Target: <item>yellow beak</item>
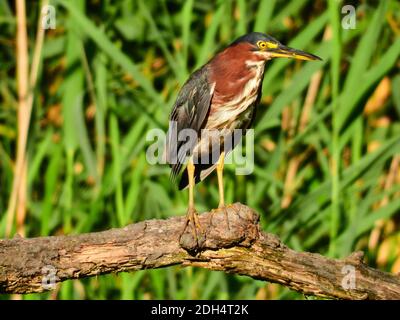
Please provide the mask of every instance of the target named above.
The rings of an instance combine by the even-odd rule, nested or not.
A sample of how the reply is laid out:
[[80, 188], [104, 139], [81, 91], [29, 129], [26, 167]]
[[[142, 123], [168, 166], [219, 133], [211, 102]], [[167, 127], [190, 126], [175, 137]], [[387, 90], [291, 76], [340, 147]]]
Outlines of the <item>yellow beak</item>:
[[292, 58], [302, 60], [322, 60], [321, 58], [315, 55], [299, 50], [281, 45], [280, 46], [274, 49], [269, 49], [268, 51], [271, 57], [275, 58], [276, 57], [281, 57]]

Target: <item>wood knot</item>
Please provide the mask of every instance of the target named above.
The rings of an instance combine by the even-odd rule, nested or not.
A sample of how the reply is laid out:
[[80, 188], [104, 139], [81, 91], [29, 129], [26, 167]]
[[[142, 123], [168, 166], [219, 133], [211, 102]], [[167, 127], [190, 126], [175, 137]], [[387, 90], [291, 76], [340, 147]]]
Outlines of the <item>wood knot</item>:
[[363, 264], [364, 252], [362, 251], [358, 251], [351, 253], [347, 258], [346, 256], [345, 261], [348, 262], [358, 265], [359, 265]]
[[193, 226], [190, 222], [179, 238], [180, 246], [192, 254], [198, 253], [203, 250], [210, 249], [216, 250], [217, 249], [226, 248], [238, 245], [248, 247], [259, 237], [259, 226], [258, 228], [259, 215], [252, 209], [239, 203], [235, 203], [225, 207], [216, 209], [200, 215], [199, 218], [201, 230], [196, 229], [193, 233]]
[[262, 242], [267, 246], [273, 248], [286, 248], [286, 246], [285, 246], [277, 235], [269, 233], [264, 233], [263, 236]]

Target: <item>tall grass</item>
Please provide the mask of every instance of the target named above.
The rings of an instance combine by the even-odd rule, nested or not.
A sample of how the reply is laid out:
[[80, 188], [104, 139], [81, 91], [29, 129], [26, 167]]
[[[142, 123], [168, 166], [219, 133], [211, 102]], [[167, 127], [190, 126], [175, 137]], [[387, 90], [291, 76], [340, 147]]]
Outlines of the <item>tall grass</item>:
[[[97, 231], [147, 219], [185, 214], [187, 195], [168, 182], [169, 168], [164, 165], [150, 165], [146, 160], [146, 133], [154, 127], [166, 130], [169, 113], [178, 90], [190, 73], [238, 36], [252, 30], [269, 33], [286, 44], [322, 56], [322, 63], [309, 63], [280, 59], [268, 63], [263, 86], [263, 96], [255, 125], [255, 169], [251, 176], [236, 176], [232, 164], [226, 167], [226, 202], [239, 201], [250, 205], [260, 213], [263, 230], [277, 234], [292, 248], [341, 258], [356, 250], [365, 250], [368, 264], [392, 272], [400, 272], [399, 246], [400, 178], [400, 93], [399, 59], [400, 49], [400, 4], [394, 0], [376, 2], [362, 1], [357, 6], [356, 29], [342, 28], [342, 2], [265, 0], [259, 1], [84, 1], [51, 0], [56, 9], [57, 28], [46, 31], [40, 57], [44, 67], [37, 69], [37, 85], [33, 86], [33, 106], [27, 139], [26, 218], [23, 222], [27, 237]], [[54, 292], [23, 296], [27, 299], [121, 298], [128, 299], [228, 299], [300, 299], [304, 297], [283, 287], [243, 277], [191, 268], [172, 267], [161, 270], [150, 270], [65, 282]], [[14, 180], [20, 173], [15, 162], [19, 131], [16, 65], [21, 62], [15, 52], [17, 21], [13, 2], [1, 1], [0, 6], [0, 167], [0, 237], [6, 237], [6, 213]], [[212, 176], [196, 187], [197, 210], [207, 210], [218, 206], [217, 178]], [[40, 8], [38, 2], [27, 2], [26, 12], [30, 71], [37, 60], [34, 52]], [[11, 234], [17, 233], [17, 223], [12, 221]]]

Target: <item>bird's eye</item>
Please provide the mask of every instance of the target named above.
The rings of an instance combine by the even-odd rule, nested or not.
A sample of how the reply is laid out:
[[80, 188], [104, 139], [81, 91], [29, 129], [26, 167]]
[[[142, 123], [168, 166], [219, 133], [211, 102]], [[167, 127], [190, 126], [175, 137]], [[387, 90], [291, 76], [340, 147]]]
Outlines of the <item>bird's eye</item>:
[[262, 48], [262, 50], [267, 48], [267, 43], [264, 41], [259, 41], [258, 40], [257, 45], [261, 50]]

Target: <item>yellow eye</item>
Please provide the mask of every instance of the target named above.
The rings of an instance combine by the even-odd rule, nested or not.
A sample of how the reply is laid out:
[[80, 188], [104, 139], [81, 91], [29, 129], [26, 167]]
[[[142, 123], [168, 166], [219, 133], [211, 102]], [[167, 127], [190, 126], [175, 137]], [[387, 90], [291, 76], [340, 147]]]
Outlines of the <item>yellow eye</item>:
[[258, 47], [263, 50], [267, 48], [267, 43], [264, 41], [258, 41], [257, 44]]

